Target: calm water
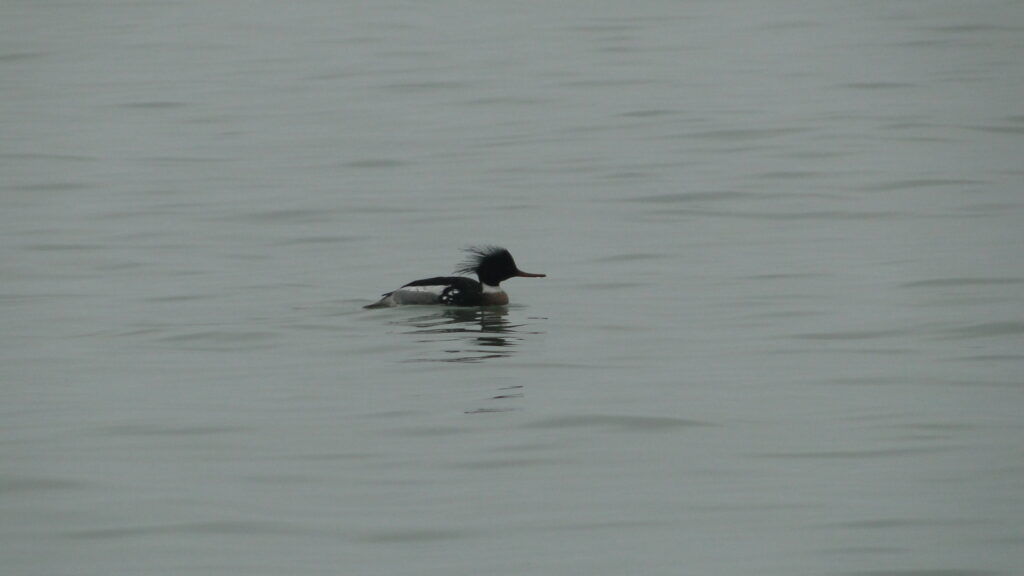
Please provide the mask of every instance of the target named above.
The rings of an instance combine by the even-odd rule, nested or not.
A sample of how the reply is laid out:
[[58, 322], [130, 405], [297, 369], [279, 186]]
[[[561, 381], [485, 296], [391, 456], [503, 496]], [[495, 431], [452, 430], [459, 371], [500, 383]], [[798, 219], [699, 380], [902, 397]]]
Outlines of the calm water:
[[[1024, 5], [1019, 2], [568, 2], [562, 3], [148, 2], [4, 0], [0, 8], [0, 559], [5, 575], [181, 574], [542, 575], [705, 574], [968, 576], [1020, 574], [1024, 561], [1024, 87]], [[505, 244], [524, 268], [550, 277], [507, 282], [513, 304], [498, 310], [361, 309], [381, 293], [417, 278], [450, 272], [469, 243]]]

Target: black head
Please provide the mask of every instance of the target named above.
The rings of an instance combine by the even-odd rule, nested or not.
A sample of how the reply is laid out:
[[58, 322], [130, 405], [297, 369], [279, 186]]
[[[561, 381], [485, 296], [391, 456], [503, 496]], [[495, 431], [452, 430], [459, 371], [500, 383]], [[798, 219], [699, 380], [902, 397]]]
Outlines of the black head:
[[544, 277], [544, 274], [534, 274], [523, 272], [517, 268], [515, 261], [509, 251], [503, 248], [495, 246], [484, 246], [467, 248], [469, 255], [466, 261], [457, 268], [455, 272], [467, 274], [476, 273], [481, 283], [491, 286], [498, 286], [500, 282], [513, 277]]

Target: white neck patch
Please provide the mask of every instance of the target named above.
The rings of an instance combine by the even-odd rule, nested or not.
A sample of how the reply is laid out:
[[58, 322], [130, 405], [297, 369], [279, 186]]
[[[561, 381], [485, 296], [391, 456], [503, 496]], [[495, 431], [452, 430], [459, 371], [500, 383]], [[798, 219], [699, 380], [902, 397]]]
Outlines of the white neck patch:
[[505, 291], [498, 286], [491, 286], [482, 282], [482, 292], [486, 294], [491, 294], [502, 293]]

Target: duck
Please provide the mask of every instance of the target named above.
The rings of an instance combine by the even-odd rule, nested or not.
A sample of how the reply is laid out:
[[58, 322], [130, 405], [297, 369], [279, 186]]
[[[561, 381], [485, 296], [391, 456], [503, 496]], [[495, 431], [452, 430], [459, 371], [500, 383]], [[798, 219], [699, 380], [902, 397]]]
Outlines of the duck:
[[441, 276], [416, 280], [390, 292], [384, 293], [378, 301], [363, 307], [369, 309], [385, 308], [403, 305], [436, 305], [466, 307], [507, 305], [509, 301], [508, 294], [499, 286], [502, 281], [515, 277], [538, 278], [547, 276], [542, 274], [524, 272], [518, 268], [510, 252], [501, 246], [473, 246], [465, 250], [469, 256], [454, 270], [455, 274], [475, 274], [479, 280], [464, 276]]

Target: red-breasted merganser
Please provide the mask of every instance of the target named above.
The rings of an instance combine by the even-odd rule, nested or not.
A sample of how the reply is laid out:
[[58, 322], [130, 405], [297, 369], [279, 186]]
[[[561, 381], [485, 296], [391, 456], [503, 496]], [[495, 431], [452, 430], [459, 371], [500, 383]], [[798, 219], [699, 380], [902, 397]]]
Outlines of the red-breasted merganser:
[[504, 305], [509, 302], [508, 296], [499, 286], [500, 282], [513, 277], [545, 277], [545, 274], [536, 274], [524, 272], [518, 269], [512, 255], [504, 248], [493, 246], [468, 248], [469, 258], [455, 270], [456, 273], [465, 274], [475, 273], [480, 282], [461, 276], [435, 277], [413, 281], [392, 292], [385, 293], [381, 299], [365, 308], [380, 308], [411, 304], [431, 305], [472, 306]]

